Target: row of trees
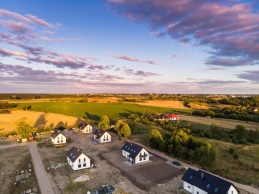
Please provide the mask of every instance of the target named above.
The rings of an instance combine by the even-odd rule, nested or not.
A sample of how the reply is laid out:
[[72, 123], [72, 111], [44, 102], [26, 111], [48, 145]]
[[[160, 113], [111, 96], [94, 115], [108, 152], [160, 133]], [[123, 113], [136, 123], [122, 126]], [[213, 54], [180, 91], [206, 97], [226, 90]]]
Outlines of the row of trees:
[[17, 107], [17, 104], [11, 104], [7, 102], [0, 102], [0, 109], [6, 109], [13, 108]]
[[259, 116], [257, 115], [249, 115], [244, 109], [240, 109], [240, 107], [231, 108], [227, 107], [225, 107], [219, 112], [218, 112], [211, 110], [201, 110], [193, 111], [192, 113], [193, 115], [202, 116], [204, 117], [207, 116], [218, 118], [221, 118], [232, 119], [246, 121], [259, 122]]
[[187, 159], [198, 163], [203, 167], [211, 165], [215, 161], [216, 157], [216, 149], [212, 147], [210, 143], [204, 142], [199, 140], [188, 134], [188, 130], [183, 129], [177, 130], [174, 131], [172, 135], [168, 134], [166, 134], [162, 136], [160, 132], [156, 129], [152, 129], [149, 134], [148, 137], [149, 143], [151, 147], [183, 159]]
[[201, 129], [193, 127], [191, 129], [191, 133], [196, 136], [210, 138], [210, 139], [214, 139], [221, 140], [238, 144], [246, 144], [248, 143], [259, 144], [259, 130], [246, 130], [244, 126], [242, 125], [238, 125], [232, 130], [228, 130], [224, 129], [217, 125], [213, 124], [207, 129]]

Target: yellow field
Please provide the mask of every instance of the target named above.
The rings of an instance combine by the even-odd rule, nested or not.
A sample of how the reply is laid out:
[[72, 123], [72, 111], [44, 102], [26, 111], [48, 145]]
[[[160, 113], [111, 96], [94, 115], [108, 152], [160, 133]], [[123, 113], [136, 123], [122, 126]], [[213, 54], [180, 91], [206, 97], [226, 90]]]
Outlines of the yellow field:
[[167, 101], [155, 100], [151, 100], [153, 101], [148, 101], [144, 103], [136, 103], [136, 104], [148, 106], [164, 107], [170, 108], [183, 109], [190, 109], [188, 108], [183, 105], [183, 101]]
[[49, 113], [40, 112], [28, 111], [18, 110], [14, 110], [9, 114], [0, 114], [0, 133], [7, 133], [13, 131], [15, 131], [16, 127], [15, 122], [24, 116], [33, 126], [37, 126], [39, 124], [47, 126], [52, 125], [53, 125], [54, 128], [58, 123], [63, 123], [68, 125], [66, 126], [72, 126], [76, 124], [78, 118], [76, 117], [68, 116], [59, 114]]

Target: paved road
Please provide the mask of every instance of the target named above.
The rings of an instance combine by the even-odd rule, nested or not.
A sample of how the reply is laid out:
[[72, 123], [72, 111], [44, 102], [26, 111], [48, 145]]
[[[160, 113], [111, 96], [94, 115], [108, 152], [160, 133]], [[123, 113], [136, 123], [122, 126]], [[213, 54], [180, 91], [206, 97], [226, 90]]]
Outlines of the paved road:
[[37, 142], [28, 142], [27, 145], [31, 154], [32, 160], [37, 178], [38, 179], [38, 183], [42, 194], [55, 194], [55, 193], [51, 184], [50, 178], [49, 178], [44, 166], [42, 159], [38, 151], [37, 144]]

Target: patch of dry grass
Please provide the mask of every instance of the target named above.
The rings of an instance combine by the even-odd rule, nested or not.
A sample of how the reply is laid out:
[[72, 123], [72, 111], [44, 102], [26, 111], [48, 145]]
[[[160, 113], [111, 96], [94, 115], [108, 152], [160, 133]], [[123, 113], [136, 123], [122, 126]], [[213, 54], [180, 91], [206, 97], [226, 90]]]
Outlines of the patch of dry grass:
[[164, 107], [169, 108], [184, 109], [190, 109], [188, 108], [183, 105], [183, 101], [164, 101], [158, 100], [154, 100], [152, 101], [148, 101], [144, 103], [135, 103], [141, 105], [149, 106]]
[[33, 126], [37, 127], [37, 125], [46, 126], [44, 127], [52, 125], [54, 127], [59, 123], [67, 124], [67, 126], [74, 126], [77, 120], [77, 117], [63, 115], [59, 114], [51, 113], [38, 112], [30, 111], [17, 110], [13, 110], [10, 114], [1, 114], [0, 119], [0, 133], [3, 134], [8, 133], [12, 131], [15, 131], [16, 127], [15, 122], [24, 116]]

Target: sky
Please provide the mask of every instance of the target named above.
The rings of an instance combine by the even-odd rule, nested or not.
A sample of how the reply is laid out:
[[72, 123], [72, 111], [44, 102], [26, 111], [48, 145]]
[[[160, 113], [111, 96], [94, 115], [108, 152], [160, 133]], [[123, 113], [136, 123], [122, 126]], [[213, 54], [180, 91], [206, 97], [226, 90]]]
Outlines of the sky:
[[259, 2], [254, 0], [93, 0], [21, 0], [0, 0], [0, 93], [71, 93], [75, 94], [92, 93], [159, 93], [182, 94], [259, 94]]

